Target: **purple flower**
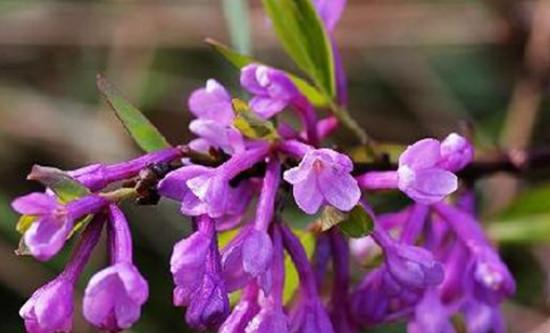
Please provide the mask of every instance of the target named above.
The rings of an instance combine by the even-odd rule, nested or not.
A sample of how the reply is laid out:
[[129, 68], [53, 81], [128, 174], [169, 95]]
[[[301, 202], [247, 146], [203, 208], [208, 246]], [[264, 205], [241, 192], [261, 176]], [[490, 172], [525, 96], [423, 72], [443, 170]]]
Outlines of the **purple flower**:
[[407, 288], [416, 289], [422, 289], [440, 284], [443, 281], [444, 273], [442, 265], [434, 259], [433, 255], [427, 250], [420, 247], [401, 244], [396, 244], [391, 247], [385, 249], [385, 259], [389, 273], [396, 281]]
[[128, 328], [139, 319], [141, 312], [141, 307], [146, 301], [148, 297], [148, 285], [146, 281], [132, 263], [132, 244], [130, 231], [126, 219], [118, 207], [111, 205], [109, 213], [110, 225], [109, 224], [111, 266], [100, 271], [93, 276], [86, 287], [83, 303], [83, 310], [85, 318], [97, 327], [111, 331], [118, 331]]
[[230, 242], [222, 252], [222, 272], [229, 291], [239, 289], [248, 283], [250, 279], [257, 279], [260, 286], [268, 293], [271, 288], [270, 268], [273, 252], [273, 247], [271, 239], [267, 233], [253, 228], [247, 228], [242, 231], [240, 235]]
[[323, 21], [327, 30], [332, 31], [339, 20], [342, 13], [344, 9], [346, 4], [346, 0], [314, 0], [314, 4], [320, 17]]
[[464, 304], [462, 310], [464, 314], [464, 320], [468, 333], [487, 333], [491, 332], [496, 333], [502, 333], [506, 332], [504, 320], [501, 312], [497, 306], [490, 306], [486, 304], [469, 298]]
[[315, 276], [304, 249], [296, 236], [285, 226], [280, 226], [285, 247], [296, 267], [300, 281], [298, 300], [289, 313], [289, 322], [290, 332], [295, 333], [310, 333], [321, 332], [332, 333], [334, 330], [328, 314], [323, 305], [316, 288], [316, 283]]
[[207, 271], [204, 275], [200, 286], [191, 299], [186, 314], [186, 321], [190, 326], [200, 330], [213, 329], [222, 324], [229, 314], [229, 302], [222, 278], [216, 273], [212, 273]]
[[473, 278], [473, 291], [476, 298], [491, 305], [495, 305], [501, 302], [505, 298], [515, 294], [516, 285], [514, 279], [506, 266], [492, 248], [488, 246], [484, 246], [480, 248], [475, 247], [472, 252], [473, 264], [472, 270]]
[[398, 170], [385, 172], [368, 172], [357, 178], [361, 186], [368, 189], [385, 189], [398, 188], [417, 203], [429, 205], [438, 202], [456, 190], [458, 185], [458, 179], [454, 174], [439, 164], [441, 163], [445, 166], [451, 166], [451, 159], [455, 161], [455, 168], [458, 160], [462, 161], [460, 157], [455, 158], [453, 153], [448, 153], [444, 159], [442, 155], [441, 143], [434, 139], [423, 139], [408, 147], [400, 156]]
[[210, 146], [220, 148], [227, 153], [232, 154], [244, 150], [244, 141], [240, 132], [233, 127], [234, 114], [232, 104], [231, 97], [224, 87], [215, 80], [211, 79], [207, 81], [205, 88], [201, 88], [194, 91], [190, 97], [188, 102], [190, 110], [198, 119], [192, 121], [189, 125], [190, 130], [201, 138], [189, 143], [192, 148], [202, 151], [206, 150]]
[[449, 171], [455, 172], [463, 168], [472, 161], [474, 153], [474, 149], [467, 139], [455, 133], [452, 133], [441, 142], [440, 152], [441, 156], [438, 166]]
[[343, 154], [338, 153], [330, 149], [317, 149], [310, 150], [306, 153], [299, 166], [286, 171], [283, 176], [285, 180], [293, 185], [293, 195], [299, 207], [305, 212], [309, 214], [314, 214], [318, 211], [322, 204], [327, 203], [343, 211], [349, 211], [358, 203], [361, 193], [356, 181], [350, 174], [353, 169], [353, 164], [349, 157]]
[[251, 283], [243, 289], [243, 293], [239, 301], [236, 305], [231, 313], [220, 327], [218, 331], [220, 333], [237, 333], [244, 332], [246, 327], [255, 316], [261, 310], [257, 300], [258, 296], [258, 288], [255, 283]]
[[385, 275], [385, 269], [378, 269], [367, 274], [357, 289], [353, 294], [351, 301], [351, 312], [356, 322], [366, 325], [373, 325], [381, 322], [384, 320], [389, 309], [389, 304], [390, 300], [384, 289], [384, 284], [383, 275]]
[[83, 310], [85, 318], [95, 326], [99, 328], [111, 331], [119, 331], [130, 327], [138, 320], [141, 314], [141, 307], [148, 298], [148, 285], [135, 266], [128, 262], [121, 262], [112, 265], [100, 271], [93, 276], [89, 282], [85, 292], [83, 303]]
[[70, 332], [72, 328], [73, 298], [74, 286], [84, 267], [88, 261], [92, 251], [99, 239], [104, 222], [104, 215], [98, 215], [90, 222], [82, 234], [79, 242], [63, 272], [56, 278], [37, 290], [23, 306], [20, 310], [20, 315], [25, 321], [25, 326], [28, 333], [43, 333]]
[[251, 64], [244, 67], [241, 71], [241, 86], [256, 96], [250, 100], [249, 104], [252, 110], [264, 118], [267, 119], [278, 113], [288, 106], [299, 93], [294, 84], [284, 72], [263, 65], [255, 64]]
[[20, 310], [19, 314], [25, 321], [25, 326], [28, 333], [43, 333], [70, 332], [72, 327], [73, 300], [74, 283], [65, 276], [60, 274], [60, 276], [34, 292], [30, 299], [26, 302]]
[[200, 286], [205, 270], [204, 264], [211, 244], [211, 237], [203, 232], [197, 231], [187, 238], [183, 239], [175, 245], [170, 262], [170, 266], [174, 281], [175, 286], [173, 300], [174, 304], [178, 306], [185, 306], [189, 304], [192, 295]]
[[213, 218], [221, 218], [227, 215], [240, 215], [248, 205], [246, 182], [242, 182], [236, 187], [231, 186], [229, 182], [240, 173], [250, 168], [265, 158], [269, 154], [270, 146], [263, 144], [234, 156], [223, 164], [216, 168], [210, 168], [192, 165], [183, 167], [168, 174], [159, 184], [158, 188], [161, 195], [181, 201], [181, 210], [184, 215], [198, 216], [206, 213]]
[[302, 289], [296, 305], [290, 310], [289, 318], [290, 326], [290, 333], [315, 333], [319, 332], [330, 333], [334, 332], [334, 330], [328, 314], [322, 304], [321, 301], [317, 295], [311, 295]]
[[12, 203], [13, 209], [22, 214], [33, 216], [36, 219], [25, 233], [24, 238], [25, 243], [33, 256], [38, 259], [44, 261], [49, 259], [59, 252], [71, 231], [75, 222], [80, 218], [86, 215], [95, 213], [110, 202], [98, 195], [91, 195], [72, 201], [65, 205], [58, 202], [56, 197], [48, 194], [35, 192], [15, 199]]
[[191, 145], [191, 148], [198, 148], [197, 151], [207, 151], [202, 146], [210, 147], [210, 146], [219, 148], [229, 154], [238, 153], [244, 150], [244, 140], [240, 132], [232, 126], [232, 123], [226, 124], [223, 123], [218, 120], [204, 119], [197, 119], [190, 122], [189, 127], [190, 131], [200, 137], [200, 139], [194, 140]]
[[436, 290], [430, 287], [424, 294], [424, 295], [420, 301], [415, 307], [414, 314], [414, 320], [409, 322], [408, 328], [408, 332], [415, 333], [454, 333], [455, 331], [449, 319], [448, 309], [442, 304]]
[[222, 124], [231, 124], [234, 118], [231, 97], [224, 87], [214, 79], [208, 79], [205, 87], [195, 90], [191, 95], [188, 101], [188, 105], [190, 110], [197, 118], [217, 121]]
[[[229, 186], [228, 182], [219, 178], [215, 178], [216, 170], [211, 168], [197, 165], [192, 165], [183, 167], [169, 173], [159, 184], [158, 189], [160, 194], [164, 196], [181, 202], [181, 211], [184, 215], [197, 216], [208, 213], [213, 216], [222, 221], [229, 219], [234, 216], [239, 216], [243, 214], [250, 199], [251, 192], [244, 181], [236, 187]], [[225, 200], [221, 204], [220, 210], [213, 210], [206, 199], [206, 193], [201, 193], [201, 186], [210, 186], [214, 189], [218, 188], [221, 195], [219, 198]], [[201, 195], [200, 197], [190, 188], [189, 184]]]
[[398, 181], [398, 188], [418, 203], [425, 204], [431, 204], [440, 201], [446, 196], [453, 192], [457, 189], [457, 177], [452, 173], [438, 166], [441, 159], [441, 145], [438, 140], [430, 139], [423, 139], [408, 147], [399, 159], [399, 167], [397, 171]]
[[[289, 326], [288, 319], [286, 315], [283, 311], [282, 307], [267, 301], [267, 304], [263, 306], [259, 312], [248, 324], [245, 329], [244, 333], [289, 333]], [[323, 332], [322, 330], [317, 332]]]
[[443, 267], [433, 256], [431, 252], [423, 248], [395, 242], [384, 230], [376, 228], [372, 235], [383, 249], [385, 256], [385, 261], [389, 275], [401, 286], [416, 291], [421, 291], [429, 287], [438, 285], [444, 280], [444, 272]]
[[198, 229], [193, 235], [177, 244], [174, 248], [171, 260], [171, 269], [176, 287], [174, 291], [174, 304], [180, 306], [189, 306], [185, 317], [189, 325], [198, 329], [215, 328], [224, 322], [229, 313], [229, 302], [224, 282], [221, 276], [220, 260], [218, 251], [214, 221], [204, 214], [196, 219]]

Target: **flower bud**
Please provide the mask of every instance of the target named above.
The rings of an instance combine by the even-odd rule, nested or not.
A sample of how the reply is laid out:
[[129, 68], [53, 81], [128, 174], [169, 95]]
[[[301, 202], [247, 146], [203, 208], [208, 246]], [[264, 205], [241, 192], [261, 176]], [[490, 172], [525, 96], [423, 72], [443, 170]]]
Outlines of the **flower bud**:
[[281, 71], [262, 65], [256, 64], [251, 64], [241, 69], [241, 86], [251, 93], [255, 95], [250, 101], [250, 108], [264, 118], [267, 119], [281, 111], [299, 94], [295, 86], [285, 73]]
[[455, 133], [452, 133], [441, 142], [441, 149], [440, 147], [441, 157], [438, 166], [449, 171], [454, 172], [459, 171], [472, 161], [474, 153], [473, 147], [468, 141], [467, 139]]
[[118, 331], [129, 328], [138, 320], [141, 314], [141, 307], [148, 298], [148, 285], [135, 266], [127, 262], [124, 262], [115, 264], [104, 269], [95, 274], [90, 280], [86, 289], [83, 301], [83, 312], [86, 319], [95, 326], [102, 329], [112, 331]]
[[218, 275], [209, 273], [204, 274], [199, 288], [191, 299], [186, 314], [186, 322], [192, 327], [200, 330], [217, 328], [221, 324], [222, 324], [229, 314], [229, 303], [223, 281]]
[[34, 292], [30, 299], [25, 303], [21, 309], [19, 314], [25, 321], [25, 326], [28, 333], [43, 333], [70, 332], [72, 325], [73, 301], [73, 295], [74, 287], [72, 282], [61, 274], [59, 277]]
[[403, 287], [415, 290], [422, 290], [428, 287], [438, 285], [443, 281], [444, 275], [444, 271], [442, 265], [434, 259], [433, 255], [429, 251], [419, 247], [395, 243], [391, 246], [384, 249], [386, 255], [385, 260], [389, 274]]

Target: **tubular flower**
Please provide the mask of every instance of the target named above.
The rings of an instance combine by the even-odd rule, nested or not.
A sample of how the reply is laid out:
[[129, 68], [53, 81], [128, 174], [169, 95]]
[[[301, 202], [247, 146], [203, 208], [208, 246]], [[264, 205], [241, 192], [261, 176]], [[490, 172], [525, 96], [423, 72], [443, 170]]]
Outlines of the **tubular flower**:
[[24, 238], [25, 244], [28, 248], [31, 254], [36, 258], [43, 261], [47, 260], [56, 255], [63, 246], [73, 227], [75, 222], [80, 218], [98, 211], [110, 202], [98, 195], [90, 195], [70, 202], [66, 204], [60, 204], [55, 196], [43, 193], [32, 193], [15, 199], [12, 203], [12, 206], [17, 212], [34, 217], [34, 221], [30, 227], [25, 233]]
[[73, 296], [75, 284], [90, 256], [93, 249], [97, 243], [104, 223], [102, 215], [92, 220], [84, 232], [69, 262], [61, 274], [56, 278], [34, 292], [30, 298], [22, 307], [19, 314], [24, 319], [27, 332], [32, 333], [72, 332]]
[[215, 80], [210, 78], [207, 82], [205, 87], [195, 90], [191, 95], [188, 102], [189, 110], [198, 118], [190, 122], [189, 128], [192, 132], [200, 137], [190, 144], [191, 148], [201, 151], [207, 151], [209, 147], [220, 148], [230, 154], [241, 152], [244, 148], [244, 143], [242, 135], [233, 127], [234, 114], [232, 104], [231, 97], [224, 87]]
[[450, 171], [462, 167], [467, 160], [471, 159], [471, 155], [468, 155], [466, 145], [462, 140], [457, 139], [458, 135], [454, 135], [446, 139], [443, 145], [435, 139], [423, 139], [408, 147], [400, 156], [397, 171], [377, 172], [369, 172], [357, 178], [362, 187], [369, 189], [384, 189], [397, 188], [418, 203], [428, 205], [438, 202], [456, 190], [458, 186], [457, 176]]
[[148, 297], [148, 284], [139, 272], [132, 262], [132, 244], [130, 232], [124, 214], [115, 206], [111, 204], [109, 212], [109, 225], [111, 257], [111, 265], [95, 274], [91, 279], [86, 288], [83, 301], [83, 311], [86, 319], [99, 328], [111, 331], [118, 331], [129, 328], [138, 320], [141, 314], [141, 307], [146, 301]]
[[281, 71], [263, 65], [255, 64], [251, 64], [244, 67], [241, 71], [241, 86], [254, 95], [250, 102], [250, 108], [261, 116], [266, 119], [270, 118], [281, 111], [293, 101], [299, 94], [295, 86], [286, 74]]

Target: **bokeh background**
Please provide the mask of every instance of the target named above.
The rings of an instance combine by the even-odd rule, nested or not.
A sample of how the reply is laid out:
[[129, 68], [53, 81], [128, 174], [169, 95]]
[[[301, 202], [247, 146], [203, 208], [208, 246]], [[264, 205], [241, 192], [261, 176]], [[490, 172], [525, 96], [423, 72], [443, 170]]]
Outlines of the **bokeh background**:
[[[238, 72], [203, 42], [205, 37], [216, 38], [273, 65], [295, 70], [275, 39], [259, 0], [85, 1], [21, 0], [0, 0], [0, 309], [0, 332], [24, 332], [17, 313], [27, 296], [61, 269], [67, 253], [46, 264], [13, 255], [20, 236], [14, 230], [17, 218], [8, 205], [12, 198], [40, 187], [24, 179], [34, 163], [72, 169], [95, 161], [116, 162], [140, 153], [100, 97], [95, 86], [96, 73], [103, 73], [162, 130], [173, 144], [189, 140], [187, 95], [213, 76], [239, 95]], [[386, 0], [351, 0], [335, 33], [349, 76], [350, 111], [373, 137], [383, 142], [407, 143], [424, 136], [440, 137], [469, 125], [480, 151], [550, 146], [550, 125], [548, 73], [550, 60], [550, 1], [490, 0]], [[511, 332], [550, 333], [549, 271], [550, 267], [550, 199], [549, 170], [539, 170], [520, 181], [500, 174], [477, 184], [482, 198], [482, 215], [492, 238], [501, 245], [502, 253], [519, 282], [518, 295], [504, 306]], [[127, 210], [135, 236], [137, 263], [151, 285], [151, 295], [142, 319], [131, 332], [186, 332], [181, 310], [171, 307], [171, 281], [167, 264], [173, 243], [184, 235], [188, 227], [174, 203], [163, 202], [156, 208], [129, 206]], [[105, 251], [97, 250], [86, 276], [107, 262]], [[340, 130], [334, 142], [347, 147], [354, 142], [350, 134]], [[75, 332], [95, 332], [79, 317], [75, 323]], [[391, 331], [404, 332], [398, 324]]]

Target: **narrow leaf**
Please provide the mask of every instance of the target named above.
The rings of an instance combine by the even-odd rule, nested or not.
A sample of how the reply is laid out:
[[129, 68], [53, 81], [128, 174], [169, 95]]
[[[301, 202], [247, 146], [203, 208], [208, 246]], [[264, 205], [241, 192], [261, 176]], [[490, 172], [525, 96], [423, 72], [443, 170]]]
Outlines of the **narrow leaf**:
[[374, 222], [368, 213], [364, 209], [361, 205], [357, 205], [347, 214], [347, 218], [342, 221], [338, 226], [340, 230], [350, 237], [354, 238], [358, 238], [366, 236], [372, 232], [374, 226]]
[[233, 46], [242, 53], [250, 53], [252, 49], [251, 42], [249, 16], [249, 4], [247, 0], [222, 0], [224, 14]]
[[122, 97], [108, 80], [99, 74], [97, 76], [97, 86], [98, 88], [128, 132], [135, 141], [144, 151], [149, 152], [169, 147], [170, 145], [154, 125], [136, 108], [130, 104], [127, 100]]
[[244, 101], [237, 99], [233, 99], [233, 106], [236, 116], [233, 122], [234, 126], [244, 135], [249, 138], [254, 139], [274, 140], [278, 139], [278, 135], [274, 125], [270, 122], [261, 118], [249, 109], [248, 105]]
[[336, 93], [333, 55], [331, 43], [327, 33], [311, 1], [312, 0], [263, 0], [264, 6], [273, 24], [275, 31], [287, 53], [305, 73], [309, 75], [317, 87], [329, 96], [334, 97]]
[[239, 69], [251, 63], [260, 63], [251, 57], [240, 53], [232, 49], [228, 46], [220, 42], [210, 38], [206, 38], [206, 43], [210, 45], [213, 49], [219, 53], [228, 60], [231, 64]]
[[[303, 79], [291, 73], [285, 72], [293, 82], [297, 88], [314, 106], [321, 107], [329, 106], [331, 98], [319, 91], [319, 90]], [[239, 69], [251, 63], [262, 63], [253, 58], [242, 54], [241, 54], [224, 44], [213, 39], [206, 39], [206, 41], [213, 49], [219, 53], [234, 66]]]

